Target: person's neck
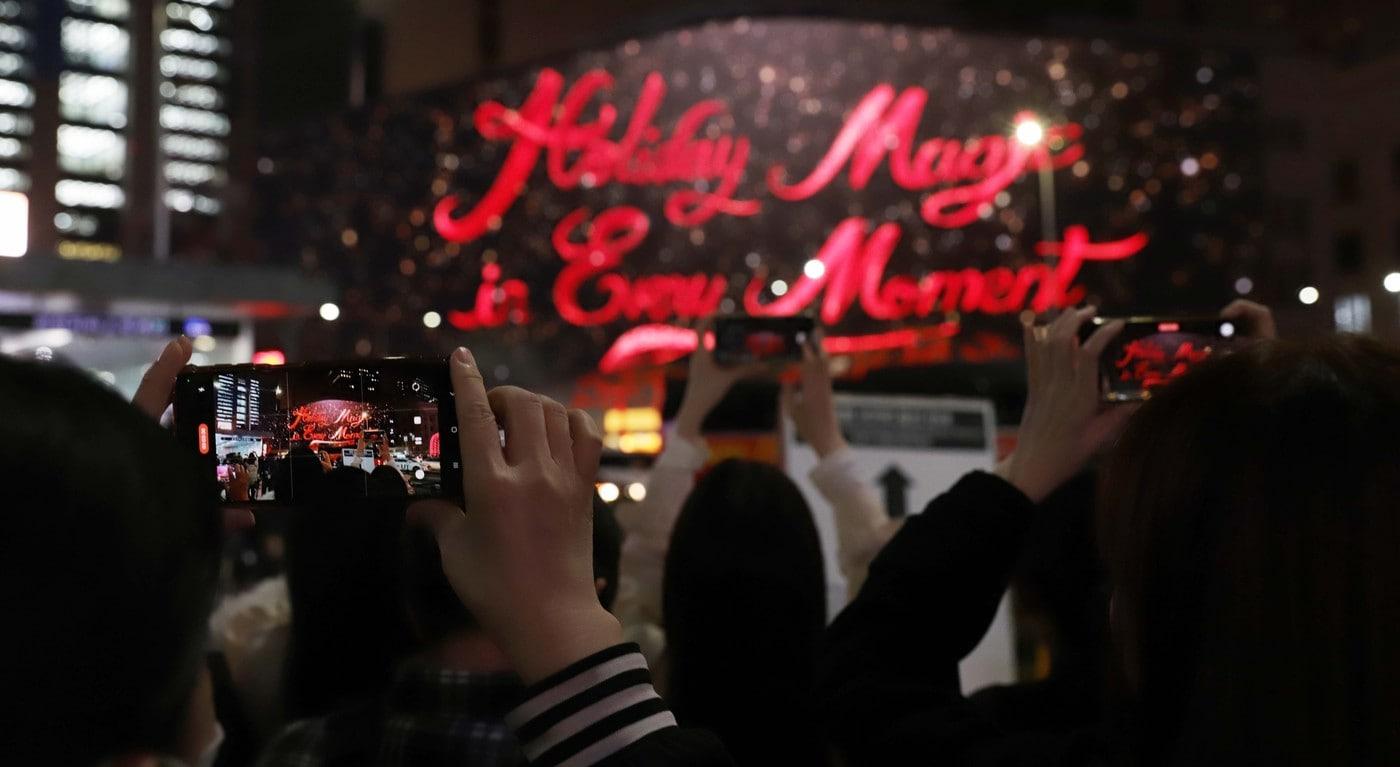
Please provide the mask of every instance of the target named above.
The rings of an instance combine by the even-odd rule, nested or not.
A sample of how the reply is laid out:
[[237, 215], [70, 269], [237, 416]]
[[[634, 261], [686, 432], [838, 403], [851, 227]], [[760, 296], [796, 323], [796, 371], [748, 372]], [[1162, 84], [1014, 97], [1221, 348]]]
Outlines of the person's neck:
[[441, 641], [424, 653], [424, 658], [438, 667], [469, 673], [490, 673], [507, 672], [512, 670], [511, 664], [505, 655], [491, 639], [480, 633], [467, 633], [452, 636]]

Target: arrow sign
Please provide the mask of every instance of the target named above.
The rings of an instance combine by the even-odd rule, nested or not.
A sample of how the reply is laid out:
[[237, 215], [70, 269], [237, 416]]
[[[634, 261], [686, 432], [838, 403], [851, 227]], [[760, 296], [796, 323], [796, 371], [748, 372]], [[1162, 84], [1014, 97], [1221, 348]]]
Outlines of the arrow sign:
[[888, 515], [892, 518], [901, 518], [907, 515], [907, 490], [910, 484], [910, 478], [903, 473], [897, 464], [891, 464], [877, 479], [878, 484], [883, 488], [885, 496], [885, 504]]

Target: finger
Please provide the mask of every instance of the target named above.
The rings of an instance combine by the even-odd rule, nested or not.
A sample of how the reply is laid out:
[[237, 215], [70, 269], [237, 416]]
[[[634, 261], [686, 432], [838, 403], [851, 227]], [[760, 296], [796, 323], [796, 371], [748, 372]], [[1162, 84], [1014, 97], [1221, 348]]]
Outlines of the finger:
[[1121, 320], [1113, 320], [1099, 327], [1085, 342], [1082, 347], [1083, 353], [1088, 357], [1097, 359], [1107, 347], [1110, 342], [1123, 330], [1125, 323]]
[[1087, 306], [1082, 308], [1068, 310], [1061, 314], [1051, 325], [1048, 335], [1053, 339], [1058, 339], [1062, 341], [1075, 338], [1081, 325], [1087, 320], [1097, 315], [1097, 307]]
[[1035, 391], [1040, 378], [1041, 358], [1041, 344], [1038, 335], [1039, 328], [1032, 322], [1028, 322], [1023, 325], [1023, 337], [1024, 351], [1027, 369], [1027, 375], [1028, 393]]
[[500, 468], [504, 463], [498, 425], [485, 389], [484, 380], [471, 352], [464, 347], [460, 347], [452, 354], [449, 369], [454, 394], [461, 454], [464, 458], [463, 474], [464, 482], [469, 484], [482, 478], [486, 471]]
[[1226, 306], [1220, 313], [1221, 318], [1244, 322], [1246, 326], [1247, 335], [1254, 338], [1273, 339], [1277, 338], [1276, 324], [1271, 311], [1268, 307], [1258, 303], [1244, 299], [1236, 299]]
[[406, 511], [406, 519], [409, 524], [426, 527], [430, 529], [440, 549], [458, 533], [465, 518], [462, 510], [454, 505], [440, 500], [414, 502]]
[[154, 419], [159, 419], [169, 404], [175, 380], [179, 373], [189, 362], [193, 349], [192, 341], [183, 336], [172, 340], [165, 346], [157, 359], [146, 371], [133, 398], [133, 404]]
[[595, 422], [589, 414], [579, 409], [573, 409], [568, 412], [569, 427], [573, 454], [574, 469], [582, 480], [591, 488], [596, 478], [602, 451], [602, 442], [601, 435]]
[[545, 425], [543, 405], [538, 395], [515, 386], [505, 386], [492, 389], [487, 396], [492, 409], [505, 432], [505, 444], [504, 454], [507, 463], [511, 465], [550, 460], [550, 452]]
[[548, 397], [540, 397], [543, 408], [547, 442], [552, 458], [558, 466], [571, 470], [575, 467], [568, 411], [562, 404]]

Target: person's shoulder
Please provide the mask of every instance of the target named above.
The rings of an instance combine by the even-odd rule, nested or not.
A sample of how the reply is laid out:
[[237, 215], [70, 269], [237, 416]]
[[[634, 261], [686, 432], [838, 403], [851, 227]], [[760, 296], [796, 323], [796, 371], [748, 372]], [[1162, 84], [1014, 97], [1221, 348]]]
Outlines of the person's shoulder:
[[258, 767], [320, 767], [324, 761], [326, 744], [327, 722], [325, 718], [302, 719], [287, 725], [269, 744], [258, 763]]

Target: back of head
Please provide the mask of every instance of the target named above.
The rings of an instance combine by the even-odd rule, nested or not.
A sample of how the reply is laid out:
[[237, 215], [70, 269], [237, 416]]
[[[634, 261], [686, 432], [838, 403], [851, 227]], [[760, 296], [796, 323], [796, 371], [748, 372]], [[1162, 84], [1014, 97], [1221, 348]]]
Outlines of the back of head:
[[357, 467], [341, 467], [319, 476], [298, 474], [297, 504], [288, 521], [288, 589], [293, 614], [285, 675], [285, 706], [291, 718], [323, 715], [339, 707], [376, 697], [389, 681], [394, 663], [409, 650], [411, 636], [402, 607], [398, 552], [405, 499], [370, 500], [365, 497], [368, 475]]
[[819, 537], [809, 509], [798, 488], [783, 472], [767, 464], [729, 459], [716, 466], [700, 480], [685, 503], [676, 524], [665, 563], [663, 607], [668, 649], [670, 701], [682, 722], [714, 728], [742, 763], [765, 743], [793, 745], [779, 730], [813, 725], [807, 713], [817, 643], [825, 624], [825, 579]]
[[1136, 700], [1136, 742], [1141, 762], [1163, 764], [1400, 764], [1400, 581], [1400, 362], [1400, 355], [1367, 338], [1338, 337], [1306, 343], [1264, 343], [1203, 365], [1165, 389], [1135, 415], [1111, 462], [1102, 507], [1101, 537], [1115, 584], [1114, 627]]
[[10, 619], [0, 641], [0, 687], [10, 696], [0, 728], [0, 751], [17, 763], [91, 764], [101, 757], [135, 751], [168, 751], [176, 742], [201, 658], [218, 571], [221, 536], [213, 478], [157, 424], [81, 371], [0, 358], [0, 478], [11, 493], [5, 506], [5, 531], [0, 537], [0, 598]]

